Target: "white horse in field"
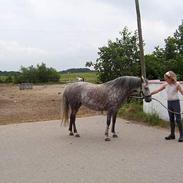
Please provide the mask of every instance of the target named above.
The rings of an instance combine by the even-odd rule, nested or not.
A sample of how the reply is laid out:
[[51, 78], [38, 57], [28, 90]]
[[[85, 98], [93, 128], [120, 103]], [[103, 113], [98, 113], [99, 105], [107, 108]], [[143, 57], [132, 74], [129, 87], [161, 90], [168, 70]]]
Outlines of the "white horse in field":
[[77, 81], [84, 81], [84, 78], [82, 77], [77, 77]]

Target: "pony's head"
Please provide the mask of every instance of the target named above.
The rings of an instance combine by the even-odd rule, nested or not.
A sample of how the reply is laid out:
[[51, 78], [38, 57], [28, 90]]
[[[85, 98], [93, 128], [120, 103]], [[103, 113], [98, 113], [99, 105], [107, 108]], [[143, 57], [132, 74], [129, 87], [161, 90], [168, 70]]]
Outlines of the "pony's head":
[[142, 75], [141, 79], [141, 83], [142, 83], [141, 87], [141, 91], [144, 98], [146, 102], [151, 102], [152, 99], [150, 94], [150, 90], [148, 86], [148, 82], [147, 79], [145, 79]]

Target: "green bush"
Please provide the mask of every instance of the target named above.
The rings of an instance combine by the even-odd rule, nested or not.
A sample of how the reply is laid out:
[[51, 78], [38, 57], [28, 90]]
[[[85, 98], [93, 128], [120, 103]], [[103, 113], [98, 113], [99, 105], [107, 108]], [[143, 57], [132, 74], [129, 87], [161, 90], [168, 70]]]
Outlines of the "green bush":
[[12, 83], [13, 81], [13, 77], [11, 76], [7, 76], [4, 81], [6, 83]]
[[148, 114], [143, 112], [143, 106], [142, 102], [132, 101], [122, 106], [119, 112], [119, 116], [125, 119], [131, 120], [133, 121], [142, 122], [152, 126], [157, 126], [166, 127], [168, 126], [168, 122], [161, 119], [159, 117], [156, 113], [152, 114]]
[[12, 83], [13, 81], [13, 76], [7, 75], [9, 76], [0, 76], [0, 83]]
[[14, 83], [21, 83], [25, 82], [34, 83], [39, 83], [54, 82], [58, 82], [60, 79], [60, 73], [55, 70], [56, 69], [51, 68], [47, 68], [46, 65], [47, 64], [42, 63], [40, 66], [39, 63], [36, 67], [32, 66], [25, 68], [27, 67], [21, 67], [20, 74], [16, 74], [14, 77]]

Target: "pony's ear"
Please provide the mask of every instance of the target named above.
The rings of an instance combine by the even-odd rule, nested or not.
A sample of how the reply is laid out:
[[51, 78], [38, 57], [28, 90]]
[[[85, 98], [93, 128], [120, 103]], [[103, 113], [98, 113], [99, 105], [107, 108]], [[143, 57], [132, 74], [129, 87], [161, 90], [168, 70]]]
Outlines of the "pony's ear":
[[145, 85], [148, 85], [148, 80], [146, 79], [142, 76], [141, 75], [141, 79], [142, 83], [145, 83]]
[[142, 75], [141, 78], [142, 83], [145, 83], [145, 79]]

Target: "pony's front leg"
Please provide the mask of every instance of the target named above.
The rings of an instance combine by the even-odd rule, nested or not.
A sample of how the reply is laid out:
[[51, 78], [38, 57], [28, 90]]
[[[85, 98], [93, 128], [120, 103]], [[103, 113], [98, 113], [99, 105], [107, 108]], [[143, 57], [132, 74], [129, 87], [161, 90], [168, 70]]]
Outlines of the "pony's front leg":
[[113, 134], [113, 138], [117, 138], [118, 137], [115, 131], [115, 126], [117, 113], [116, 111], [112, 116], [112, 127], [111, 131]]
[[72, 136], [75, 134], [72, 132], [72, 121], [70, 119], [69, 130], [70, 132], [69, 135]]
[[80, 137], [80, 136], [77, 131], [75, 123], [75, 121], [74, 119], [73, 125], [75, 136], [76, 137]]
[[106, 135], [105, 141], [110, 141], [109, 132], [109, 128], [111, 120], [111, 114], [112, 113], [108, 112], [107, 117], [106, 128], [105, 133], [105, 137]]

